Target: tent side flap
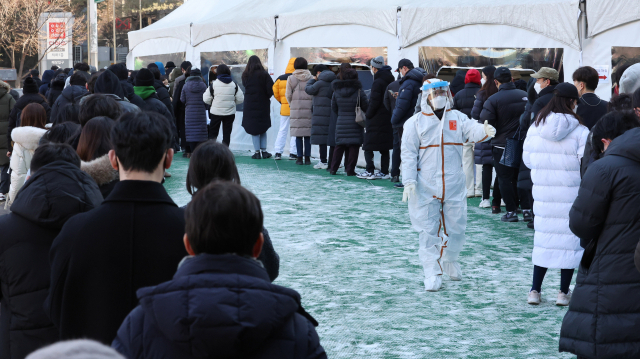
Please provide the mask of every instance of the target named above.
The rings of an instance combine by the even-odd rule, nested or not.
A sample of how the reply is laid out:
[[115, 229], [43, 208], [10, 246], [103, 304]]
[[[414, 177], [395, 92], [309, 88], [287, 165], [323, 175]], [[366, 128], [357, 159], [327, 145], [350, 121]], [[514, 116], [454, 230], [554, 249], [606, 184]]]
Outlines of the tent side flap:
[[628, 23], [640, 20], [640, 1], [636, 0], [589, 0], [586, 4], [586, 9], [588, 25], [588, 36], [591, 37], [618, 26]]

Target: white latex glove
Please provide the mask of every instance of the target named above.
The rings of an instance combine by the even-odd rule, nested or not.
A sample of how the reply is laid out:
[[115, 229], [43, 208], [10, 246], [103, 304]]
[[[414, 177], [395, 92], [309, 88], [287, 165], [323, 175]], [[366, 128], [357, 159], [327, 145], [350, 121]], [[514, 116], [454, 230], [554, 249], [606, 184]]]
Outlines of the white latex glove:
[[416, 187], [414, 183], [412, 183], [404, 186], [404, 189], [402, 201], [404, 202], [408, 202], [412, 196], [413, 197], [415, 194], [415, 187]]
[[496, 129], [492, 126], [488, 124], [488, 121], [485, 121], [484, 124], [484, 130], [487, 136], [492, 137], [492, 138], [495, 137], [496, 131]]

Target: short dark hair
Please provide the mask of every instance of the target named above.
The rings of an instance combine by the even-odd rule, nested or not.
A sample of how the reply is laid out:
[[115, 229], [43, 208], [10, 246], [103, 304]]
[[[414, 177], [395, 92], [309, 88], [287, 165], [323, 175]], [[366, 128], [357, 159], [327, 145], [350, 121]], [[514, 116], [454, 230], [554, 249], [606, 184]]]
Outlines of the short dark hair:
[[318, 72], [322, 72], [328, 70], [328, 67], [326, 65], [322, 64], [316, 64], [313, 69], [313, 73], [314, 75], [318, 73]]
[[77, 153], [83, 161], [87, 162], [106, 155], [112, 148], [110, 138], [111, 130], [116, 122], [112, 119], [104, 116], [96, 117], [89, 120], [82, 129], [77, 148]]
[[44, 166], [57, 161], [62, 161], [70, 163], [80, 168], [81, 164], [81, 160], [73, 148], [69, 144], [63, 143], [48, 143], [38, 147], [35, 151], [31, 161], [30, 167], [32, 174], [36, 172]]
[[171, 148], [172, 136], [171, 126], [168, 120], [163, 116], [154, 112], [131, 112], [123, 114], [117, 121], [111, 132], [111, 142], [116, 155], [120, 162], [124, 170], [135, 170], [149, 173], [153, 173], [169, 148]]
[[227, 181], [223, 182], [213, 182], [197, 192], [185, 210], [186, 228], [186, 233], [190, 244], [195, 253], [222, 254], [235, 254], [249, 256], [253, 255], [253, 248], [263, 229], [263, 214], [260, 202], [252, 193], [238, 184]]
[[636, 108], [640, 108], [640, 88], [638, 88], [633, 94], [633, 107]]
[[625, 110], [627, 111], [614, 111], [606, 114], [596, 123], [592, 129], [592, 148], [600, 151], [598, 152], [604, 152], [604, 146], [601, 140], [606, 139], [612, 140], [623, 134], [630, 129], [637, 127], [640, 127], [640, 122], [634, 111]]
[[154, 62], [152, 62], [147, 65], [147, 69], [156, 68], [158, 68], [158, 65]]
[[115, 120], [121, 116], [121, 109], [117, 101], [112, 98], [112, 97], [101, 94], [87, 95], [82, 102], [78, 116], [79, 122], [83, 127], [92, 118], [101, 116], [105, 116]]
[[55, 125], [67, 122], [71, 122], [76, 124], [80, 124], [79, 119], [79, 105], [73, 102], [59, 110], [62, 111], [62, 116], [58, 116], [54, 121], [53, 125]]
[[193, 152], [190, 159], [186, 182], [187, 191], [192, 195], [208, 184], [217, 181], [231, 181], [239, 184], [241, 183], [235, 162], [235, 158], [233, 154], [226, 145], [219, 143], [214, 140], [208, 140], [197, 147]]
[[599, 81], [599, 76], [597, 71], [593, 68], [589, 66], [584, 66], [579, 68], [573, 73], [572, 77], [573, 81], [578, 82], [583, 82], [588, 90], [593, 91], [597, 88]]
[[157, 64], [155, 67], [149, 67], [148, 69], [153, 75], [156, 80], [160, 80], [161, 74], [158, 67], [157, 68]]
[[76, 69], [80, 71], [84, 71], [86, 72], [90, 71], [90, 66], [86, 63], [82, 62], [82, 63], [75, 64], [77, 65], [77, 68], [74, 64], [74, 69]]
[[230, 75], [231, 73], [231, 72], [228, 66], [224, 64], [219, 64], [216, 69], [216, 73], [219, 75], [224, 74]]
[[342, 76], [342, 80], [353, 80], [358, 79], [358, 75], [356, 70], [351, 68], [352, 69], [347, 69], [343, 72]]
[[78, 123], [70, 122], [61, 122], [63, 123], [56, 124], [43, 135], [40, 140], [39, 145], [50, 143], [61, 143], [72, 144], [77, 138], [80, 135], [81, 127]]
[[50, 69], [54, 71], [59, 69], [59, 67], [55, 65], [52, 65]]
[[87, 82], [85, 76], [78, 72], [76, 72], [72, 74], [69, 80], [70, 84], [71, 85], [75, 85], [84, 86]]
[[302, 57], [299, 57], [295, 59], [294, 64], [294, 69], [307, 69], [308, 67], [308, 63], [306, 59]]
[[624, 94], [615, 95], [610, 99], [608, 107], [608, 112], [616, 111], [620, 111], [629, 110], [633, 108], [633, 104], [632, 103], [633, 99], [631, 94], [623, 93]]
[[188, 68], [192, 66], [191, 62], [187, 61], [183, 61], [180, 66], [181, 68], [182, 69], [186, 71]]

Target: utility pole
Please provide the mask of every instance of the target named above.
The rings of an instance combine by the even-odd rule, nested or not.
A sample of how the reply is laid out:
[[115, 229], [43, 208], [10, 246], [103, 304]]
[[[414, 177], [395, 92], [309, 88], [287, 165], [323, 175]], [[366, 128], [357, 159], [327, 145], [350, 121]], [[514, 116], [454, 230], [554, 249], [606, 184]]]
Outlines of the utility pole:
[[142, 29], [142, 8], [141, 4], [142, 0], [139, 0], [139, 19], [140, 29]]
[[116, 30], [115, 11], [115, 4], [116, 0], [112, 0], [112, 5], [113, 25], [113, 63], [115, 63], [117, 62], [116, 57], [116, 49], [117, 45], [116, 38]]
[[87, 0], [87, 16], [88, 34], [87, 38], [88, 60], [88, 64], [94, 66], [97, 70], [98, 64], [98, 54], [97, 31], [97, 8], [96, 1], [100, 2], [101, 0]]

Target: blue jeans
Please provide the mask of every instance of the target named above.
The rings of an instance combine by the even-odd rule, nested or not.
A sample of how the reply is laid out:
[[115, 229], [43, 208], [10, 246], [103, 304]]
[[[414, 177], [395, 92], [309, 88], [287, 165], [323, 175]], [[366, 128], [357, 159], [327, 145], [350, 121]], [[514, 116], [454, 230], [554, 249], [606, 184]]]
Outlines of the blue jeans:
[[302, 158], [303, 154], [303, 139], [304, 141], [304, 156], [305, 156], [309, 157], [311, 153], [311, 148], [310, 137], [306, 136], [308, 137], [296, 137], [296, 142], [297, 156]]
[[252, 138], [253, 143], [255, 151], [266, 151], [267, 145], [267, 136], [266, 131], [265, 133], [258, 135], [253, 135]]

